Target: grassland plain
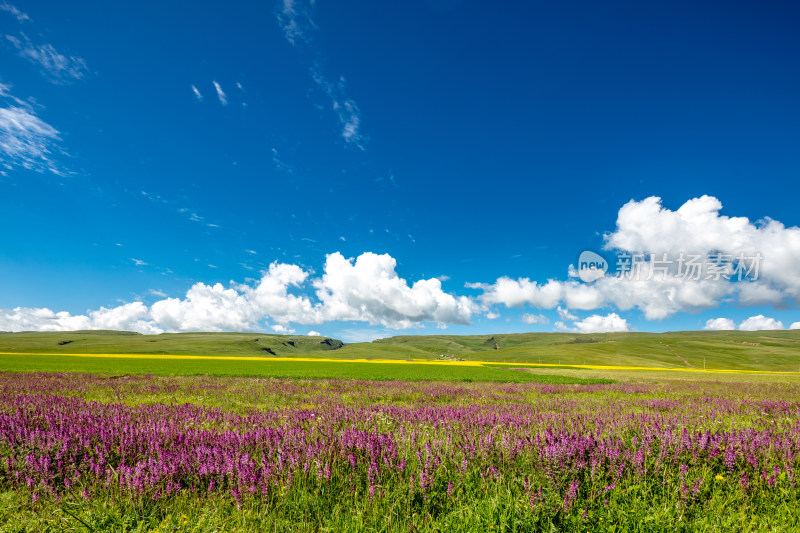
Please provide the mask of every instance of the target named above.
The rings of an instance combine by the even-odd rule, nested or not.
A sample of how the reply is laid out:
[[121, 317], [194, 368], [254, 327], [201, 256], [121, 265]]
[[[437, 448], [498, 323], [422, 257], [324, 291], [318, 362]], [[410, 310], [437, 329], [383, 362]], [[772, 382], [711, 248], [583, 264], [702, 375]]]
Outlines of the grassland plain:
[[333, 338], [243, 333], [194, 333], [143, 335], [127, 332], [89, 331], [40, 333], [0, 333], [0, 352], [41, 353], [120, 353], [302, 357], [307, 356], [348, 359], [435, 359], [444, 354], [463, 359], [501, 362], [677, 368], [800, 371], [800, 330], [751, 332], [729, 331], [721, 332], [627, 333], [597, 334], [549, 333], [532, 333], [471, 336], [397, 336], [366, 343], [345, 344]]
[[[800, 531], [800, 500], [796, 477], [800, 461], [800, 352], [795, 332], [709, 335], [705, 333], [602, 335], [550, 335], [398, 337], [344, 346], [334, 339], [243, 334], [179, 334], [162, 337], [108, 332], [78, 332], [70, 334], [0, 334], [0, 397], [0, 532], [43, 531], [227, 532], [276, 531]], [[745, 358], [737, 365], [726, 348]], [[691, 362], [705, 358], [708, 371]], [[661, 348], [664, 353], [651, 357], [645, 352]]]
[[351, 379], [377, 381], [399, 380], [404, 381], [481, 381], [522, 383], [526, 382], [574, 384], [609, 383], [613, 381], [602, 377], [583, 378], [577, 375], [563, 376], [550, 373], [537, 373], [505, 366], [486, 366], [482, 363], [421, 361], [413, 362], [393, 360], [342, 360], [298, 358], [285, 359], [249, 357], [191, 356], [167, 356], [155, 354], [102, 354], [76, 355], [54, 354], [7, 354], [0, 354], [0, 371], [19, 372], [71, 372], [116, 375], [191, 375], [318, 379]]
[[103, 376], [49, 373], [0, 373], [0, 524], [3, 531], [134, 531], [138, 532], [353, 531], [799, 531], [800, 505], [796, 474], [800, 463], [800, 391], [795, 383], [673, 382], [575, 385], [273, 379], [195, 376]]

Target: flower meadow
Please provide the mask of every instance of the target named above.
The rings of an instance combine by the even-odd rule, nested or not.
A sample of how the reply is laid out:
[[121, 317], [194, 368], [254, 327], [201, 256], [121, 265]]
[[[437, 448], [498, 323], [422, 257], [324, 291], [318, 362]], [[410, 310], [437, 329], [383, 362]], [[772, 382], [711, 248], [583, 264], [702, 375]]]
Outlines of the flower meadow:
[[4, 531], [508, 531], [800, 531], [797, 472], [800, 467], [800, 388], [790, 383], [720, 383], [687, 381], [577, 385], [405, 382], [137, 376], [114, 377], [79, 374], [0, 374], [0, 522]]

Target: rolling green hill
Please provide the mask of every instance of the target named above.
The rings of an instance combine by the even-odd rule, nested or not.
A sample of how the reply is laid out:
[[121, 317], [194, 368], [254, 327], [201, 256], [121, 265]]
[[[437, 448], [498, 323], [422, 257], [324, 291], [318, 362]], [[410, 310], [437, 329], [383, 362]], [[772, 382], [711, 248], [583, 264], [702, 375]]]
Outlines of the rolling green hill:
[[320, 337], [243, 333], [168, 333], [157, 335], [144, 335], [131, 332], [109, 331], [76, 331], [72, 332], [36, 332], [0, 333], [0, 352], [53, 353], [115, 353], [256, 356], [284, 356], [316, 354], [322, 356], [343, 346], [341, 341], [325, 337]]
[[[736, 369], [800, 371], [800, 330], [747, 332], [735, 331], [703, 331], [652, 333], [614, 333], [592, 334], [552, 333], [501, 334], [485, 336], [399, 336], [377, 340], [370, 344], [427, 352], [433, 356], [450, 353], [453, 357], [490, 361], [560, 364], [581, 364], [699, 368]], [[342, 351], [363, 349], [361, 344], [344, 346]]]
[[726, 332], [704, 331], [656, 333], [611, 333], [607, 334], [531, 333], [459, 336], [455, 335], [397, 336], [366, 343], [345, 344], [333, 338], [252, 333], [172, 333], [157, 335], [144, 335], [128, 332], [101, 331], [0, 333], [0, 352], [53, 354], [62, 353], [118, 353], [251, 356], [414, 359], [436, 359], [443, 355], [450, 358], [505, 362], [556, 364], [587, 364], [684, 368], [732, 369], [800, 371], [800, 329], [791, 331]]

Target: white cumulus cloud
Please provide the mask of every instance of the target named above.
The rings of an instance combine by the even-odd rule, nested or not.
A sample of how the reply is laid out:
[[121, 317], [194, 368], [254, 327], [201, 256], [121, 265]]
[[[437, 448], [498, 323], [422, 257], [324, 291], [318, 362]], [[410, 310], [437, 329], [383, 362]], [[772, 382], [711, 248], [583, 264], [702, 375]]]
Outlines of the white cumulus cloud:
[[582, 320], [573, 323], [574, 329], [580, 333], [618, 332], [626, 332], [630, 330], [629, 326], [626, 320], [615, 313], [611, 313], [605, 316], [599, 315], [592, 315]]
[[734, 330], [736, 329], [734, 321], [730, 319], [726, 318], [718, 318], [714, 319], [708, 319], [703, 329], [706, 330]]
[[74, 316], [67, 312], [54, 312], [47, 308], [28, 308], [19, 307], [9, 310], [0, 310], [0, 330], [5, 331], [56, 331], [90, 329], [91, 322], [88, 317], [81, 315]]
[[549, 324], [549, 319], [544, 315], [540, 314], [536, 315], [527, 313], [522, 315], [521, 319], [523, 323], [530, 324]]
[[592, 315], [582, 320], [573, 320], [571, 325], [566, 324], [565, 321], [556, 321], [555, 326], [556, 330], [583, 333], [618, 332], [626, 332], [631, 330], [626, 320], [615, 313], [611, 313], [607, 315]]
[[147, 334], [157, 334], [164, 332], [149, 319], [149, 311], [146, 305], [140, 302], [133, 302], [112, 308], [106, 308], [102, 307], [98, 310], [89, 312], [90, 325], [87, 329], [121, 330], [134, 331]]
[[248, 285], [234, 285], [247, 300], [257, 316], [268, 317], [284, 325], [293, 322], [304, 324], [317, 324], [323, 322], [321, 311], [318, 304], [313, 303], [309, 297], [290, 293], [290, 289], [303, 287], [310, 274], [297, 265], [279, 263], [271, 263], [268, 270], [264, 272], [261, 279], [255, 287]]
[[55, 331], [104, 329], [136, 331], [141, 333], [154, 334], [164, 332], [149, 319], [149, 312], [146, 306], [138, 301], [109, 309], [102, 307], [85, 315], [73, 315], [67, 312], [54, 312], [47, 308], [24, 308], [20, 307], [10, 310], [0, 310], [0, 331]]
[[[539, 281], [525, 277], [516, 279], [501, 277], [491, 284], [467, 284], [484, 292], [478, 297], [485, 306], [500, 304], [510, 307], [527, 306], [548, 310], [563, 305], [571, 309], [592, 310], [612, 306], [620, 310], [640, 309], [648, 320], [663, 319], [680, 312], [696, 312], [717, 307], [724, 301], [732, 300], [743, 306], [800, 304], [800, 244], [800, 228], [790, 227], [771, 219], [755, 222], [743, 217], [730, 217], [719, 214], [722, 206], [718, 199], [708, 196], [688, 200], [676, 211], [663, 207], [660, 198], [652, 197], [627, 203], [619, 210], [616, 230], [605, 235], [606, 247], [631, 256], [651, 253], [657, 256], [641, 255], [648, 260], [637, 264], [631, 276], [606, 275], [588, 283], [579, 282], [574, 265], [567, 269], [568, 279]], [[721, 276], [716, 276], [706, 260], [697, 276], [687, 276], [685, 266], [680, 270], [680, 260], [694, 255], [705, 258], [716, 256], [734, 260], [746, 258], [741, 264], [751, 269], [748, 281], [734, 282], [725, 278], [734, 271], [732, 262], [726, 263]], [[665, 255], [667, 267], [661, 267], [657, 260]]]
[[494, 284], [468, 283], [467, 288], [481, 289], [483, 293], [480, 297], [485, 304], [502, 304], [508, 307], [519, 307], [525, 304], [531, 305], [532, 307], [548, 309], [555, 308], [563, 298], [563, 285], [560, 281], [551, 280], [543, 284], [533, 281], [528, 278], [522, 278], [515, 280], [508, 277], [500, 277]]
[[469, 324], [471, 314], [477, 310], [473, 302], [465, 297], [456, 297], [443, 291], [440, 280], [436, 278], [419, 280], [410, 285], [395, 272], [396, 260], [387, 254], [380, 255], [368, 252], [361, 255], [354, 260], [345, 258], [339, 252], [327, 255], [323, 276], [314, 282], [325, 320], [355, 320], [378, 324], [397, 329], [407, 328], [419, 322], [435, 322], [445, 324]]
[[170, 331], [250, 331], [255, 330], [260, 317], [245, 296], [231, 288], [226, 289], [221, 284], [207, 285], [203, 283], [197, 283], [190, 288], [184, 299], [169, 298], [155, 302], [151, 307], [150, 312], [153, 321]]
[[789, 328], [791, 330], [800, 329], [800, 321], [799, 321], [791, 324]]
[[79, 315], [42, 309], [19, 308], [0, 311], [0, 330], [15, 331], [29, 330], [48, 331], [84, 329], [116, 329], [152, 333], [167, 331], [256, 331], [268, 327], [279, 333], [295, 333], [291, 324], [319, 324], [332, 321], [356, 321], [382, 325], [394, 329], [410, 328], [429, 321], [438, 324], [469, 324], [471, 315], [480, 309], [472, 300], [443, 292], [439, 278], [421, 279], [410, 284], [396, 273], [396, 260], [387, 254], [366, 253], [349, 260], [337, 252], [327, 256], [321, 277], [311, 279], [310, 272], [297, 265], [273, 262], [257, 282], [246, 284], [232, 283], [227, 287], [221, 284], [195, 283], [182, 298], [164, 298], [148, 306], [138, 301], [111, 308], [102, 308]]
[[485, 305], [500, 304], [510, 307], [528, 306], [544, 309], [551, 309], [563, 304], [569, 308], [581, 310], [594, 310], [611, 304], [621, 310], [640, 309], [647, 319], [662, 319], [681, 311], [697, 311], [718, 306], [719, 299], [730, 294], [732, 290], [728, 284], [707, 280], [688, 282], [669, 275], [659, 275], [651, 279], [629, 280], [609, 275], [590, 284], [572, 280], [552, 280], [542, 283], [525, 278], [515, 280], [507, 277], [499, 278], [494, 284], [468, 284], [468, 288], [480, 288], [484, 292], [478, 297]]
[[783, 323], [772, 318], [759, 314], [760, 315], [753, 316], [741, 322], [738, 329], [744, 331], [775, 330], [783, 330], [784, 328]]
[[557, 312], [561, 321], [574, 321], [579, 318], [571, 313], [570, 313], [568, 309], [563, 309], [560, 305], [557, 309]]
[[681, 252], [720, 253], [735, 256], [742, 254], [762, 254], [759, 271], [760, 286], [743, 291], [740, 297], [751, 302], [764, 301], [774, 301], [778, 290], [783, 298], [800, 302], [800, 265], [797, 260], [800, 255], [800, 227], [785, 227], [781, 222], [767, 218], [758, 222], [751, 222], [747, 217], [732, 217], [721, 215], [722, 203], [709, 195], [687, 201], [676, 212], [663, 207], [659, 197], [651, 197], [638, 202], [631, 201], [620, 209], [615, 232], [606, 235], [607, 247], [634, 252], [652, 251], [665, 252], [677, 257]]

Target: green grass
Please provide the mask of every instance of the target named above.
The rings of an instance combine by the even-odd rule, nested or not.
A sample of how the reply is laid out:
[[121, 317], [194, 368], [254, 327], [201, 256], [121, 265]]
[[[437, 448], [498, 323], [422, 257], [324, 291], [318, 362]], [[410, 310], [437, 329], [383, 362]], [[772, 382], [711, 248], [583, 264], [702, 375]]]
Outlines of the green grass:
[[297, 355], [316, 354], [322, 356], [341, 347], [343, 342], [332, 338], [256, 333], [168, 333], [157, 335], [144, 335], [132, 332], [110, 331], [75, 331], [71, 332], [36, 332], [0, 333], [0, 352], [55, 353], [123, 353], [248, 356]]
[[[618, 333], [596, 334], [536, 333], [483, 336], [400, 336], [377, 340], [373, 344], [397, 346], [398, 351], [406, 349], [427, 351], [432, 354], [450, 353], [457, 357], [486, 361], [558, 364], [583, 364], [662, 367], [667, 368], [701, 368], [722, 369], [785, 371], [800, 371], [800, 330], [751, 332], [729, 331], [720, 332], [710, 331], [655, 333]], [[358, 352], [365, 349], [362, 344], [343, 347]]]
[[105, 357], [85, 357], [42, 354], [11, 354], [0, 356], [0, 371], [23, 372], [72, 372], [121, 375], [130, 374], [230, 376], [317, 379], [349, 379], [375, 381], [453, 381], [457, 382], [488, 381], [525, 383], [529, 382], [559, 384], [610, 383], [614, 380], [598, 378], [585, 378], [556, 375], [550, 373], [524, 372], [507, 368], [389, 363], [302, 361], [285, 360], [275, 361], [201, 359], [140, 359]]
[[[800, 492], [787, 472], [797, 472], [798, 461], [779, 462], [775, 446], [764, 445], [758, 453], [759, 466], [750, 466], [742, 456], [729, 473], [719, 453], [679, 451], [681, 430], [699, 437], [701, 432], [712, 437], [708, 452], [718, 448], [717, 436], [733, 437], [742, 429], [795, 443], [793, 410], [799, 402], [796, 386], [766, 384], [675, 383], [634, 388], [614, 386], [588, 391], [579, 387], [555, 387], [556, 395], [521, 387], [495, 387], [491, 384], [376, 384], [370, 388], [359, 382], [280, 382], [231, 378], [161, 377], [123, 380], [57, 375], [16, 376], [0, 373], [4, 416], [28, 408], [25, 424], [60, 420], [45, 409], [25, 407], [30, 394], [70, 396], [91, 402], [83, 412], [88, 420], [101, 413], [95, 403], [120, 403], [137, 409], [160, 405], [210, 407], [208, 424], [167, 416], [187, 437], [200, 431], [247, 434], [258, 425], [247, 414], [275, 410], [280, 416], [265, 424], [281, 431], [291, 428], [312, 444], [355, 430], [383, 436], [391, 434], [410, 467], [401, 475], [384, 469], [374, 497], [369, 494], [369, 452], [350, 444], [336, 449], [330, 481], [322, 482], [313, 463], [305, 475], [299, 462], [292, 477], [277, 477], [267, 493], [243, 494], [237, 503], [227, 485], [213, 492], [205, 489], [207, 480], [170, 497], [154, 497], [152, 488], [143, 494], [107, 485], [104, 477], [84, 476], [85, 485], [58, 486], [62, 498], [44, 493], [35, 501], [23, 478], [0, 476], [0, 532], [51, 532], [74, 531], [233, 533], [262, 531], [335, 532], [385, 531], [540, 532], [637, 532], [800, 531]], [[599, 460], [597, 469], [558, 448], [553, 456], [545, 455], [545, 430], [596, 436], [622, 447], [625, 470]], [[23, 462], [29, 453], [50, 457], [61, 450], [62, 440], [47, 441], [42, 431], [19, 431], [15, 447], [0, 451]], [[639, 437], [653, 422], [674, 428], [675, 442], [660, 440], [646, 444], [645, 469], [637, 473], [632, 466]], [[493, 404], [499, 417], [444, 418], [448, 423], [434, 422], [451, 408], [484, 408]], [[431, 450], [443, 463], [428, 470], [430, 482], [424, 495], [415, 483]], [[506, 444], [517, 436], [542, 436], [542, 442], [532, 439], [518, 454], [506, 454]], [[83, 468], [104, 448], [89, 441], [76, 466]], [[581, 484], [573, 506], [564, 508], [566, 486], [573, 480]], [[772, 484], [761, 476], [776, 464], [782, 472]], [[522, 416], [503, 422], [501, 413], [517, 405]], [[156, 415], [138, 422], [168, 431]], [[340, 417], [342, 406], [360, 411], [354, 418]], [[355, 468], [346, 461], [349, 453], [360, 458]], [[475, 445], [487, 447], [488, 453], [469, 452]], [[114, 451], [107, 455], [114, 465], [121, 461]], [[670, 402], [670, 409], [649, 403], [654, 401]], [[739, 482], [743, 473], [749, 481], [747, 490]], [[657, 461], [662, 445], [670, 452]], [[493, 465], [502, 476], [489, 475]]]
[[[637, 370], [608, 368], [610, 369], [598, 369], [554, 366], [552, 367], [532, 367], [532, 370], [541, 375], [548, 374], [584, 378], [608, 379], [617, 382], [642, 383], [657, 383], [666, 384], [676, 382], [686, 382], [711, 384], [726, 383], [769, 383], [774, 384], [787, 383], [796, 385], [800, 384], [800, 373], [753, 373], [727, 372], [723, 373], [695, 371], [679, 371], [667, 369]], [[492, 363], [485, 364], [490, 367]]]
[[562, 365], [583, 364], [687, 368], [730, 369], [800, 372], [800, 330], [750, 332], [732, 331], [718, 332], [710, 331], [688, 332], [584, 334], [562, 333], [521, 333], [517, 334], [396, 336], [365, 343], [344, 344], [332, 338], [248, 333], [193, 333], [146, 335], [127, 332], [92, 331], [35, 333], [0, 333], [0, 352], [53, 353], [120, 353], [298, 357], [311, 356], [330, 358], [435, 359], [444, 354], [463, 359], [500, 362], [539, 363]]
[[227, 494], [209, 498], [183, 496], [174, 498], [168, 503], [139, 506], [129, 502], [106, 498], [97, 501], [65, 500], [58, 504], [48, 500], [32, 508], [24, 491], [8, 491], [0, 495], [0, 531], [48, 533], [99, 531], [135, 533], [201, 533], [282, 531], [311, 532], [415, 531], [480, 533], [491, 532], [574, 532], [595, 531], [607, 533], [628, 532], [692, 532], [715, 533], [722, 531], [751, 532], [797, 532], [800, 526], [796, 509], [800, 502], [794, 492], [782, 499], [772, 498], [745, 511], [737, 500], [735, 510], [728, 510], [732, 497], [714, 494], [700, 511], [688, 517], [675, 510], [675, 498], [661, 492], [635, 486], [627, 494], [610, 496], [607, 507], [592, 510], [585, 519], [578, 518], [557, 520], [531, 512], [529, 504], [520, 498], [513, 498], [510, 490], [494, 489], [488, 495], [476, 489], [471, 498], [451, 505], [446, 513], [412, 509], [404, 501], [372, 504], [365, 494], [350, 495], [346, 491], [340, 499], [293, 492], [268, 503], [247, 498], [241, 511]]

